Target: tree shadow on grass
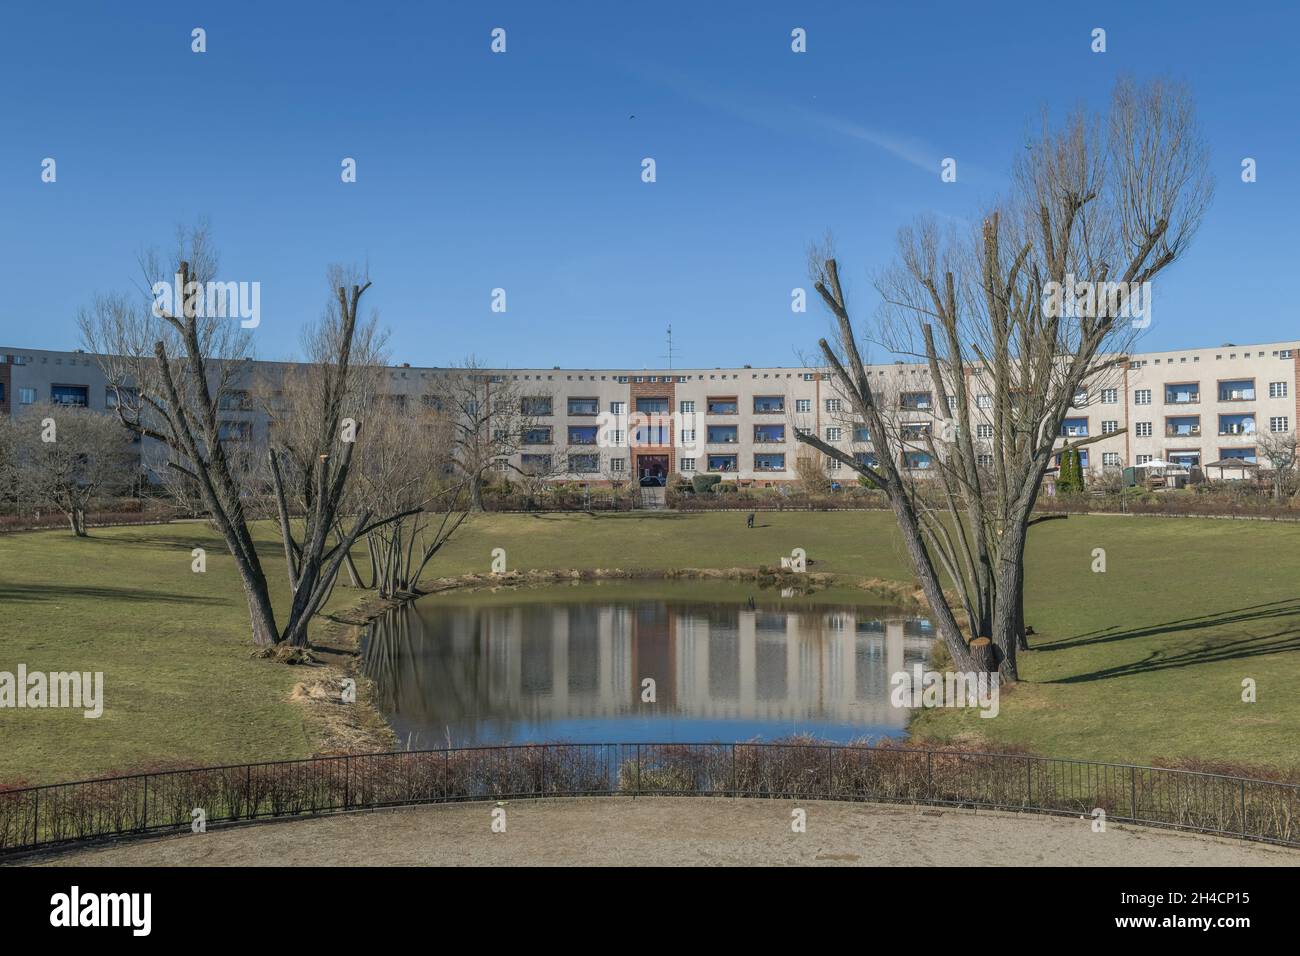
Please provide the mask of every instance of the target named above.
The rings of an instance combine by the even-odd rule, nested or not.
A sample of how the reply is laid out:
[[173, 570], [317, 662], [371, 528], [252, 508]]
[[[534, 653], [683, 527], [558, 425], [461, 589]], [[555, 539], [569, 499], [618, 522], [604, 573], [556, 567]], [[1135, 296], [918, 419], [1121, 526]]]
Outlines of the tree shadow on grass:
[[1034, 648], [1043, 651], [1068, 649], [1166, 634], [1230, 626], [1253, 621], [1283, 622], [1280, 628], [1269, 633], [1237, 635], [1215, 643], [1208, 643], [1212, 636], [1200, 647], [1172, 651], [1154, 650], [1142, 659], [1047, 682], [1058, 684], [1079, 683], [1275, 654], [1300, 650], [1300, 600], [1288, 599], [1123, 631], [1109, 628]]
[[37, 603], [50, 600], [76, 598], [88, 598], [104, 600], [176, 604], [193, 604], [221, 606], [227, 603], [215, 598], [183, 594], [167, 591], [66, 584], [35, 584], [31, 585], [0, 585], [0, 603], [9, 602]]
[[1293, 617], [1300, 627], [1300, 599], [1285, 599], [1222, 612], [1218, 612], [1125, 630], [1116, 625], [1068, 638], [1035, 644], [1032, 650], [1046, 652], [1064, 650], [1173, 633], [1254, 621]]

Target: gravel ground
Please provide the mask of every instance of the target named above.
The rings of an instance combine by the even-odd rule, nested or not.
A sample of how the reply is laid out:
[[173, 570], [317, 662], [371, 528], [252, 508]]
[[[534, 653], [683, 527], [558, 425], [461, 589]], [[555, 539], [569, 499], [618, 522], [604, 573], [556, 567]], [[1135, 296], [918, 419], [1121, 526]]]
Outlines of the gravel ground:
[[[597, 798], [505, 803], [506, 833], [491, 832], [493, 805], [480, 803], [416, 807], [257, 824], [108, 845], [28, 859], [27, 863], [88, 866], [220, 865], [224, 866], [449, 865], [493, 866], [548, 865], [1116, 865], [1284, 866], [1300, 864], [1300, 851], [1157, 829], [1111, 825], [1105, 834], [1092, 833], [1090, 819], [828, 802], [711, 798]], [[792, 809], [806, 810], [807, 832], [791, 832]]]

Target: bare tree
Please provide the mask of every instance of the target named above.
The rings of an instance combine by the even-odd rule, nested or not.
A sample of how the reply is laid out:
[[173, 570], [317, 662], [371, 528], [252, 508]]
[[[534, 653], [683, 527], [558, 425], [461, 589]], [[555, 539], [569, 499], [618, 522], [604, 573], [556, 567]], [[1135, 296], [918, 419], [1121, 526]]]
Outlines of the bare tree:
[[[1168, 83], [1116, 85], [1106, 125], [1079, 110], [1058, 131], [1047, 123], [1015, 166], [1010, 197], [986, 210], [977, 231], [943, 233], [931, 222], [900, 232], [898, 263], [876, 281], [883, 303], [876, 341], [925, 363], [928, 409], [901, 387], [895, 399], [882, 396], [863, 359], [867, 338], [855, 331], [833, 250], [817, 250], [813, 279], [835, 321], [836, 339], [819, 343], [839, 388], [870, 435], [873, 453], [859, 459], [806, 432], [797, 437], [864, 475], [886, 492], [908, 553], [952, 658], [961, 669], [999, 670], [1005, 680], [1017, 680], [1016, 650], [1024, 645], [1024, 549], [1035, 503], [1065, 418], [1088, 384], [1097, 382], [1123, 362], [1137, 321], [1129, 321], [1155, 277], [1185, 252], [1213, 191], [1188, 92]], [[954, 603], [945, 595], [940, 572], [958, 592]]]
[[1272, 481], [1274, 499], [1279, 501], [1294, 492], [1296, 485], [1296, 470], [1298, 453], [1300, 453], [1300, 439], [1294, 431], [1284, 433], [1263, 433], [1258, 438], [1257, 444], [1262, 455], [1269, 463], [1271, 467], [1270, 476]]
[[115, 417], [75, 406], [49, 404], [32, 408], [20, 418], [0, 420], [0, 447], [7, 449], [8, 466], [4, 466], [11, 491], [18, 499], [63, 513], [76, 537], [86, 537], [86, 514], [95, 502], [128, 491], [139, 472], [138, 459], [129, 434]]
[[526, 391], [514, 380], [483, 368], [471, 356], [459, 367], [449, 370], [439, 381], [435, 395], [438, 406], [445, 412], [451, 425], [451, 440], [457, 466], [468, 480], [472, 511], [483, 511], [482, 489], [488, 472], [520, 452], [529, 431], [550, 426], [554, 410], [552, 390], [540, 387]]
[[[175, 270], [165, 269], [156, 253], [141, 259], [147, 290], [178, 276], [178, 302], [170, 309], [150, 294], [101, 296], [79, 316], [84, 346], [96, 356], [115, 396], [119, 420], [136, 434], [159, 443], [166, 452], [165, 468], [182, 476], [197, 492], [203, 506], [233, 556], [249, 609], [253, 641], [262, 646], [307, 644], [307, 623], [326, 597], [346, 550], [372, 525], [370, 513], [362, 512], [342, 541], [327, 543], [343, 503], [353, 446], [341, 428], [349, 389], [359, 301], [370, 283], [336, 287], [336, 304], [320, 325], [309, 349], [309, 363], [324, 369], [317, 398], [303, 538], [294, 540], [287, 520], [281, 522], [294, 596], [284, 628], [278, 625], [263, 565], [256, 551], [249, 523], [249, 481], [257, 477], [242, 426], [233, 432], [223, 408], [232, 393], [246, 391], [250, 332], [220, 311], [204, 308], [200, 290], [215, 279], [217, 259], [205, 225], [179, 235]], [[284, 494], [276, 496], [282, 516], [286, 512]], [[283, 460], [273, 448], [272, 461]]]
[[432, 404], [409, 409], [381, 395], [382, 410], [370, 416], [365, 435], [358, 441], [357, 498], [375, 513], [402, 515], [399, 519], [373, 529], [365, 537], [372, 565], [369, 583], [385, 598], [418, 593], [421, 574], [469, 515], [469, 479], [454, 467], [451, 423], [446, 412]]

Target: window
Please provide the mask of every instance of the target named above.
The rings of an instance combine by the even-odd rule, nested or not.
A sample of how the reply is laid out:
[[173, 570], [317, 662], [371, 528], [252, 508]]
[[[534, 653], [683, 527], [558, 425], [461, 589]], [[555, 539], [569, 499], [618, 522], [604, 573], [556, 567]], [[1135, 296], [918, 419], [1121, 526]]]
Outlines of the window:
[[695, 414], [695, 401], [684, 401], [686, 400], [680, 402], [679, 408], [682, 414]]
[[643, 414], [667, 414], [671, 411], [669, 398], [660, 397], [640, 397], [636, 399], [636, 412]]
[[1292, 350], [1288, 349], [1279, 351], [1279, 358], [1284, 359], [1292, 359]]
[[754, 470], [764, 472], [785, 471], [785, 454], [774, 454], [765, 453], [754, 455]]
[[551, 397], [525, 397], [521, 399], [521, 411], [523, 415], [533, 417], [545, 417], [553, 415], [553, 405]]
[[1246, 435], [1255, 433], [1255, 419], [1253, 414], [1243, 414], [1239, 415], [1219, 415], [1219, 435]]
[[905, 392], [901, 394], [899, 407], [903, 410], [909, 410], [913, 411], [922, 410], [929, 410], [932, 406], [931, 392]]
[[737, 455], [708, 455], [708, 470], [712, 472], [733, 472], [737, 470]]
[[738, 413], [738, 403], [736, 399], [731, 397], [723, 398], [709, 398], [707, 401], [707, 413], [713, 415], [734, 415]]
[[1134, 401], [1136, 405], [1148, 405], [1152, 404], [1152, 389], [1137, 389], [1134, 393]]
[[596, 445], [598, 428], [595, 426], [570, 426], [568, 429], [568, 443], [571, 445]]
[[245, 441], [251, 437], [253, 423], [245, 421], [219, 421], [218, 426], [218, 441]]
[[1086, 406], [1088, 402], [1088, 393], [1087, 389], [1078, 389], [1075, 394], [1072, 401], [1072, 406], [1077, 408]]
[[1118, 404], [1118, 388], [1104, 388], [1101, 392], [1101, 400], [1102, 404]]
[[1118, 431], [1118, 420], [1103, 420], [1101, 428], [1103, 434], [1112, 434]]
[[685, 473], [690, 473], [696, 471], [696, 461], [694, 457], [680, 458], [680, 470]]
[[521, 470], [526, 474], [538, 475], [548, 473], [551, 469], [552, 456], [545, 454], [522, 454], [521, 459]]
[[869, 452], [856, 452], [854, 455], [855, 460], [861, 465], [873, 468], [877, 466], [878, 462], [877, 456], [873, 453]]
[[1226, 448], [1220, 449], [1220, 458], [1241, 461], [1252, 463], [1257, 463], [1256, 449], [1254, 447], [1240, 448]]
[[987, 394], [982, 394], [977, 396], [976, 403], [977, 408], [982, 409], [991, 409], [993, 405], [992, 396]]
[[248, 391], [242, 390], [229, 390], [220, 394], [218, 400], [219, 410], [249, 410], [252, 406]]
[[771, 424], [767, 425], [758, 425], [754, 426], [753, 442], [757, 444], [772, 443], [783, 443], [785, 439], [785, 426], [781, 424]]
[[903, 458], [903, 465], [905, 469], [912, 470], [925, 470], [931, 467], [931, 458], [928, 454], [920, 452], [905, 452]]
[[568, 469], [571, 474], [589, 474], [599, 471], [599, 456], [594, 454], [577, 454], [568, 456]]
[[946, 399], [947, 406], [950, 413], [956, 413], [957, 398], [954, 396], [949, 395]]
[[627, 403], [623, 401], [614, 401], [610, 403], [610, 414], [617, 416], [627, 415]]
[[863, 425], [856, 425], [853, 430], [853, 442], [866, 443], [870, 441], [870, 436], [868, 428]]
[[20, 387], [18, 390], [18, 402], [22, 405], [29, 405], [35, 403], [36, 393], [34, 388], [26, 387]]
[[552, 443], [552, 429], [549, 427], [540, 427], [525, 430], [522, 444], [529, 445], [546, 445]]
[[1269, 419], [1270, 432], [1279, 433], [1289, 431], [1289, 422], [1287, 416], [1274, 416]]
[[1152, 426], [1152, 422], [1137, 422], [1135, 425], [1135, 435], [1138, 437], [1151, 437], [1153, 432]]
[[976, 437], [980, 439], [993, 439], [993, 426], [990, 424], [977, 424], [976, 429]]
[[1088, 434], [1088, 419], [1084, 418], [1068, 418], [1063, 421], [1060, 433], [1062, 437], [1086, 437]]
[[1152, 455], [1148, 454], [1138, 454], [1134, 462], [1138, 465], [1146, 464], [1148, 462], [1152, 460]]
[[1278, 382], [1271, 382], [1269, 385], [1269, 398], [1285, 398], [1288, 394], [1288, 384], [1285, 380]]
[[593, 416], [598, 414], [599, 402], [597, 398], [569, 398], [567, 402], [568, 415], [573, 416]]
[[610, 439], [609, 443], [611, 447], [620, 447], [624, 445], [626, 437], [624, 430], [614, 429], [609, 432]]
[[755, 396], [753, 400], [753, 409], [754, 413], [766, 414], [781, 413], [785, 412], [785, 401], [784, 396]]
[[1119, 467], [1121, 464], [1121, 457], [1119, 453], [1115, 452], [1103, 452], [1102, 459], [1102, 463], [1104, 467]]
[[1254, 379], [1244, 379], [1240, 380], [1226, 380], [1219, 383], [1218, 390], [1220, 402], [1239, 401], [1254, 401], [1256, 397], [1254, 383]]
[[843, 429], [840, 427], [826, 427], [826, 440], [829, 442], [838, 442], [842, 440], [842, 435]]
[[795, 403], [796, 412], [801, 413], [810, 413], [812, 402], [810, 399], [797, 399]]
[[842, 409], [842, 399], [825, 399], [825, 411], [832, 413], [839, 413]]
[[88, 387], [72, 385], [51, 385], [51, 402], [55, 404], [71, 406], [88, 407]]
[[725, 443], [738, 443], [738, 426], [732, 425], [727, 426], [711, 425], [707, 429], [707, 441], [712, 444]]
[[841, 469], [842, 463], [839, 459], [828, 457], [825, 460], [825, 466], [827, 470], [833, 471], [837, 471]]
[[977, 466], [984, 467], [991, 467], [993, 464], [993, 455], [988, 453], [979, 453], [976, 457]]
[[686, 445], [694, 444], [696, 440], [696, 429], [681, 429], [681, 442]]
[[1195, 404], [1200, 402], [1199, 383], [1183, 383], [1165, 385], [1165, 404]]

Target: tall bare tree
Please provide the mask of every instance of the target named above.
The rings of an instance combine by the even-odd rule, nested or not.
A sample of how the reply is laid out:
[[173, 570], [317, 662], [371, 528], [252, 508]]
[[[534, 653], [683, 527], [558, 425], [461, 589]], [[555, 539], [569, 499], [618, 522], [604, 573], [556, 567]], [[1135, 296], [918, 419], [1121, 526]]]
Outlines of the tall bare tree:
[[[814, 283], [835, 321], [834, 341], [820, 340], [821, 351], [852, 411], [870, 433], [873, 454], [857, 458], [806, 432], [796, 437], [870, 479], [886, 493], [910, 558], [953, 660], [962, 669], [999, 670], [1006, 681], [1018, 679], [1016, 653], [1024, 641], [1024, 553], [1034, 505], [1066, 416], [1085, 390], [1123, 362], [1139, 319], [1132, 315], [1149, 294], [1151, 280], [1181, 256], [1194, 235], [1213, 190], [1189, 92], [1165, 81], [1139, 86], [1125, 79], [1116, 85], [1106, 122], [1079, 110], [1058, 129], [1047, 122], [1014, 166], [1010, 196], [986, 210], [977, 229], [944, 234], [930, 221], [900, 232], [898, 262], [875, 283], [883, 303], [874, 339], [896, 352], [915, 355], [928, 369], [929, 408], [913, 408], [901, 388], [895, 401], [880, 394], [863, 357], [869, 334], [855, 330], [833, 249], [815, 250]], [[944, 594], [944, 578], [957, 590], [954, 603]]]
[[286, 549], [294, 554], [289, 566], [294, 599], [283, 627], [278, 624], [266, 575], [250, 529], [248, 490], [258, 471], [249, 460], [242, 430], [233, 435], [223, 411], [233, 393], [248, 391], [246, 359], [250, 358], [249, 330], [218, 311], [202, 308], [198, 289], [215, 280], [217, 257], [205, 225], [177, 235], [176, 269], [166, 269], [157, 253], [141, 257], [146, 289], [179, 277], [178, 301], [170, 309], [150, 294], [100, 296], [80, 316], [83, 344], [96, 357], [115, 395], [118, 417], [127, 428], [167, 450], [165, 468], [183, 477], [196, 493], [233, 557], [249, 609], [253, 641], [260, 646], [307, 644], [307, 624], [326, 596], [348, 547], [372, 525], [372, 514], [362, 512], [342, 541], [328, 542], [342, 506], [353, 446], [340, 425], [348, 394], [358, 306], [368, 283], [335, 288], [336, 304], [322, 322], [307, 357], [324, 368], [317, 400], [304, 536], [295, 540], [286, 521], [281, 522]]

